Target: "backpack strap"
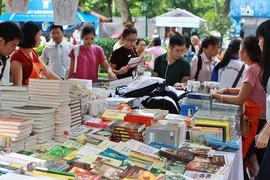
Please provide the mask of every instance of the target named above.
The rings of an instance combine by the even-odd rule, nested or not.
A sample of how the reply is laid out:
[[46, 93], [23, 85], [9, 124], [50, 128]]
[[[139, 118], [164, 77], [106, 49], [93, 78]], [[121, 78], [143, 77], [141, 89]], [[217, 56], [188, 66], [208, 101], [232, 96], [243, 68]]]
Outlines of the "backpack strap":
[[245, 68], [245, 65], [243, 64], [240, 71], [239, 72], [232, 86], [232, 88], [235, 88], [237, 85], [240, 79], [241, 75], [242, 75]]
[[201, 55], [196, 56], [198, 57], [197, 67], [197, 71], [195, 75], [195, 80], [197, 81], [198, 80], [198, 76], [200, 71], [202, 67], [202, 60]]

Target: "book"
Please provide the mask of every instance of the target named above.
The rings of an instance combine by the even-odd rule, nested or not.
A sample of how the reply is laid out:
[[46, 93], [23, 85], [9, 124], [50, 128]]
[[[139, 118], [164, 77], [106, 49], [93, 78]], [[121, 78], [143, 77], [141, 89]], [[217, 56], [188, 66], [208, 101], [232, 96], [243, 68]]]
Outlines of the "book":
[[127, 113], [125, 112], [123, 112], [118, 110], [114, 110], [106, 109], [104, 113], [103, 113], [101, 117], [103, 119], [101, 120], [109, 121], [124, 120], [124, 116], [125, 117]]
[[102, 175], [97, 175], [90, 173], [75, 172], [74, 177], [76, 180], [100, 180], [102, 177]]
[[117, 151], [111, 148], [107, 148], [106, 150], [99, 153], [99, 155], [100, 155], [110, 158], [118, 160], [123, 162], [126, 158], [127, 160], [127, 156], [121, 153], [120, 153]]
[[119, 167], [122, 163], [123, 162], [115, 159], [113, 159], [103, 156], [92, 153], [89, 153], [87, 154], [78, 160], [81, 162], [86, 163], [91, 165], [91, 169], [92, 168], [97, 164], [101, 162], [110, 164], [116, 167]]
[[206, 142], [205, 138], [209, 138], [221, 141], [224, 141], [223, 136], [223, 129], [221, 128], [210, 127], [206, 127], [194, 126], [191, 130], [191, 138], [194, 143], [198, 143], [205, 144]]
[[12, 108], [12, 111], [17, 112], [24, 113], [35, 114], [33, 113], [40, 114], [44, 114], [42, 113], [47, 114], [56, 112], [54, 111], [56, 110], [52, 107], [33, 106], [25, 105], [27, 106], [20, 107], [16, 107]]
[[10, 86], [4, 85], [6, 86], [0, 86], [0, 90], [3, 91], [16, 91], [23, 92], [27, 92], [28, 87], [26, 86]]
[[32, 122], [32, 120], [26, 118], [12, 117], [0, 117], [0, 125], [7, 125], [22, 126], [26, 126], [31, 124]]
[[165, 148], [161, 148], [161, 150], [159, 152], [160, 155], [167, 158], [168, 159], [173, 160], [171, 161], [176, 161], [189, 162], [193, 160], [194, 158], [194, 156], [191, 152], [187, 151], [181, 151], [181, 150], [179, 151]]
[[109, 129], [99, 129], [90, 133], [87, 134], [91, 137], [92, 137], [102, 140], [109, 140], [112, 134], [112, 131]]
[[203, 179], [212, 180], [224, 180], [224, 176], [223, 175], [219, 175], [215, 174], [206, 173], [191, 171], [185, 171], [184, 175], [187, 177], [194, 179], [198, 179], [205, 180]]
[[139, 65], [140, 64], [144, 64], [146, 60], [149, 56], [150, 55], [144, 55], [146, 56], [138, 57], [130, 58], [129, 63], [128, 61], [128, 66], [131, 68], [133, 68]]
[[166, 160], [165, 166], [164, 168], [169, 171], [176, 174], [184, 174], [184, 173], [186, 169], [185, 170], [186, 163], [184, 163], [180, 161], [168, 160], [167, 162]]
[[212, 157], [196, 156], [195, 156], [193, 161], [200, 162], [204, 162], [217, 165], [220, 166], [227, 166], [229, 165], [229, 161], [227, 156], [225, 155], [215, 155]]
[[192, 171], [204, 172], [214, 174], [222, 174], [222, 171], [223, 173], [225, 168], [226, 170], [226, 168], [213, 164], [208, 163], [204, 162], [190, 161], [185, 167], [187, 170]]
[[122, 120], [117, 120], [119, 121], [116, 121], [110, 125], [110, 129], [120, 131], [134, 132], [138, 133], [145, 129], [146, 127], [146, 125], [141, 123], [136, 123], [126, 122]]
[[230, 136], [231, 138], [231, 126], [230, 122], [217, 121], [209, 120], [198, 120], [193, 124], [196, 126], [207, 127], [222, 128], [223, 132], [223, 140], [226, 140], [227, 141], [231, 139]]
[[70, 154], [73, 150], [70, 148], [64, 146], [58, 145], [55, 146], [46, 153], [47, 154], [51, 155], [56, 158], [62, 158]]
[[109, 164], [101, 162], [94, 166], [94, 167], [91, 171], [91, 173], [98, 174], [98, 175], [102, 175], [103, 177], [111, 180], [120, 179], [119, 175], [123, 172], [123, 169], [120, 168]]
[[143, 171], [144, 171], [146, 170], [142, 168], [137, 166], [128, 166], [127, 168], [123, 170], [123, 172], [118, 176], [122, 179], [123, 178], [134, 179], [138, 179], [139, 175], [141, 175]]

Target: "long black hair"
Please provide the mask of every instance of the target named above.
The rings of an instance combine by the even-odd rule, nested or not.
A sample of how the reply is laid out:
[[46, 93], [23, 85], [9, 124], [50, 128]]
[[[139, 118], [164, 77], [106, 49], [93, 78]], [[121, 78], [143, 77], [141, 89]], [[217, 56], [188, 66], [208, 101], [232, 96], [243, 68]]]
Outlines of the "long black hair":
[[205, 38], [202, 42], [202, 43], [201, 47], [198, 53], [198, 55], [199, 55], [203, 53], [203, 49], [205, 49], [209, 47], [209, 45], [213, 45], [214, 46], [219, 44], [220, 43], [220, 39], [218, 37], [212, 36], [211, 35], [206, 37]]
[[259, 25], [256, 32], [257, 37], [263, 37], [264, 39], [263, 47], [262, 52], [262, 62], [261, 60], [262, 70], [261, 83], [265, 90], [267, 91], [267, 86], [268, 80], [270, 76], [270, 20], [268, 20]]
[[262, 53], [259, 45], [259, 41], [257, 37], [253, 36], [248, 36], [244, 38], [241, 44], [242, 49], [247, 51], [247, 53], [249, 57], [251, 60], [252, 61], [258, 63], [261, 67], [261, 61]]
[[239, 52], [241, 41], [241, 40], [236, 39], [238, 40], [235, 40], [231, 41], [221, 61], [222, 62], [220, 62], [215, 66], [215, 70], [218, 71], [219, 69], [227, 66], [231, 60], [233, 55]]

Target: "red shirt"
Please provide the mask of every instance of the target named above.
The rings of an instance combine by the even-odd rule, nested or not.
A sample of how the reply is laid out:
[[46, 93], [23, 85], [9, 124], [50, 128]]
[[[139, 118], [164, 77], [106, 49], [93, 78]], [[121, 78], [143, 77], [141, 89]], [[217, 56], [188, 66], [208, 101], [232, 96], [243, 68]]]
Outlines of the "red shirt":
[[22, 84], [24, 85], [28, 85], [29, 83], [29, 78], [33, 78], [37, 79], [40, 78], [40, 74], [42, 73], [42, 65], [39, 59], [38, 53], [34, 50], [32, 48], [32, 52], [33, 58], [31, 59], [28, 52], [28, 55], [27, 52], [25, 49], [21, 48], [20, 49], [15, 51], [11, 57], [11, 62], [13, 61], [17, 61], [21, 63], [22, 63], [23, 69], [23, 77]]

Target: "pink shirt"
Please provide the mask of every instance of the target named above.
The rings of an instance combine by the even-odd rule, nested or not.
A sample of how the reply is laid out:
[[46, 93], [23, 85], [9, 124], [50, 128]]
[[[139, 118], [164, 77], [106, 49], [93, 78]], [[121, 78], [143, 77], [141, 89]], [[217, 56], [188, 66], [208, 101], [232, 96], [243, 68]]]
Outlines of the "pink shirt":
[[154, 64], [156, 57], [157, 57], [166, 53], [167, 51], [163, 48], [160, 46], [155, 46], [148, 49], [145, 49], [146, 54], [147, 53], [151, 53], [152, 55], [152, 59], [150, 63], [150, 68], [153, 69], [154, 69]]
[[[99, 65], [104, 63], [103, 62], [106, 60], [106, 57], [103, 50], [100, 46], [94, 45], [89, 49], [81, 45], [80, 48], [77, 64], [77, 68], [76, 73], [73, 73], [72, 78], [87, 79], [94, 81], [92, 82], [97, 82], [98, 80], [98, 75]], [[73, 59], [75, 58], [74, 53], [74, 49], [72, 49], [69, 55], [69, 57]]]
[[[205, 81], [210, 81], [213, 70], [215, 65], [217, 64], [218, 60], [216, 58], [212, 58], [211, 61], [206, 57], [205, 53], [203, 53], [200, 55], [202, 58], [202, 67], [200, 71], [199, 70], [198, 78], [198, 82], [199, 80], [202, 84]], [[191, 80], [194, 80], [197, 70], [198, 58], [196, 55], [191, 62], [190, 64], [191, 66]]]
[[[250, 65], [247, 70], [244, 76], [244, 78], [243, 83], [247, 82], [248, 83], [253, 87], [253, 89], [249, 98], [255, 102], [260, 106], [265, 106], [266, 104], [266, 93], [260, 82], [259, 77], [261, 69], [259, 65], [256, 63], [251, 65]], [[266, 110], [264, 108], [264, 113], [263, 111], [260, 117], [261, 119], [265, 119], [265, 112]]]

